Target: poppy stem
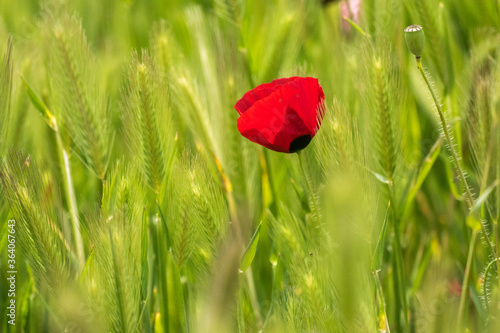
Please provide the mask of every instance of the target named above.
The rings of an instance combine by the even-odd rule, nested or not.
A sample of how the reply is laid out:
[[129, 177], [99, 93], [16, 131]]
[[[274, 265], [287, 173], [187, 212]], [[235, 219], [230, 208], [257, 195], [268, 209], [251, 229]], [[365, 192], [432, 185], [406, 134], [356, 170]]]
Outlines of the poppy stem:
[[[438, 100], [430, 82], [422, 66], [421, 57], [416, 57], [417, 66], [431, 94], [440, 118], [442, 128], [446, 139], [448, 143], [448, 146], [460, 178], [466, 191], [465, 195], [467, 204], [469, 209], [469, 215], [474, 203], [474, 199], [470, 188], [468, 184], [461, 164], [460, 157], [454, 147], [449, 131], [449, 126], [446, 121], [441, 105]], [[471, 237], [467, 259], [466, 269], [465, 269], [459, 308], [458, 313], [458, 320], [457, 325], [462, 325], [463, 315], [469, 282], [470, 267], [474, 253], [475, 243], [477, 235], [477, 231], [474, 229]], [[493, 257], [495, 257], [495, 250], [493, 245], [489, 238], [488, 234], [482, 222], [480, 223], [481, 229], [484, 235], [484, 237]]]
[[470, 209], [472, 206], [474, 201], [472, 193], [466, 179], [465, 174], [463, 170], [460, 162], [460, 158], [454, 147], [451, 137], [449, 133], [449, 128], [444, 115], [441, 105], [438, 100], [430, 82], [422, 66], [421, 57], [416, 57], [417, 66], [431, 94], [440, 118], [442, 128], [445, 135], [446, 141], [447, 139], [449, 149], [455, 164], [458, 172], [466, 191], [466, 200]]
[[316, 201], [315, 193], [314, 193], [312, 185], [304, 166], [303, 158], [300, 150], [296, 152], [299, 158], [299, 162], [301, 170], [303, 177], [304, 178], [308, 188], [308, 191], [310, 195], [310, 199], [312, 207], [311, 206], [314, 215], [316, 215], [316, 218], [319, 219], [319, 208]]

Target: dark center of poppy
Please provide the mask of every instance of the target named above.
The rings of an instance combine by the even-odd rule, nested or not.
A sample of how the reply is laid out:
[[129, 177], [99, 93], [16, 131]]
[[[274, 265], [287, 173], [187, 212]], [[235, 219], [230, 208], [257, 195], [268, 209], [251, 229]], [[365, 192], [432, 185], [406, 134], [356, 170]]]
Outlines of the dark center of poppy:
[[294, 139], [290, 144], [289, 152], [292, 153], [294, 153], [303, 149], [307, 147], [311, 140], [311, 135], [304, 135]]

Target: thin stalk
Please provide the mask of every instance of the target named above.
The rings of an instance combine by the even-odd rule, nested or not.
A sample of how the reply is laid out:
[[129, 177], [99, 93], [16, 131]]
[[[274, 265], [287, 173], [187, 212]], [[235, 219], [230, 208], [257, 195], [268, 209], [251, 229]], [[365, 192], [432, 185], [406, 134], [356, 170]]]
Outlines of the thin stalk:
[[[474, 201], [472, 193], [466, 179], [465, 174], [462, 168], [459, 157], [452, 143], [445, 117], [440, 104], [432, 87], [423, 69], [421, 62], [421, 57], [416, 57], [417, 66], [431, 94], [438, 112], [445, 137], [448, 143], [449, 149], [463, 184], [466, 190], [466, 200], [470, 211], [471, 207], [472, 208]], [[462, 285], [462, 290], [459, 309], [458, 320], [459, 318], [458, 325], [462, 324], [462, 320], [465, 303], [465, 298], [467, 293], [468, 287], [470, 269], [470, 265], [472, 261], [472, 257], [474, 254], [474, 249], [477, 236], [477, 231], [473, 230], [468, 253], [466, 268]], [[495, 252], [494, 247], [490, 240], [483, 224], [480, 222], [482, 231], [489, 246], [492, 255], [495, 256]]]
[[[260, 308], [256, 291], [255, 283], [253, 278], [253, 274], [250, 266], [245, 272], [245, 276], [248, 286], [249, 295], [253, 310], [256, 318], [260, 327], [262, 327], [263, 323], [262, 317], [260, 312]], [[239, 222], [237, 218], [237, 214], [236, 207], [232, 193], [233, 192], [227, 192], [228, 202], [229, 202], [231, 219], [235, 225], [238, 242], [240, 246], [240, 252], [244, 253], [245, 248], [242, 239], [241, 230]]]
[[60, 166], [62, 170], [63, 176], [64, 191], [72, 225], [72, 231], [77, 254], [81, 268], [85, 265], [85, 258], [83, 243], [80, 232], [80, 228], [78, 216], [78, 211], [73, 183], [71, 174], [70, 161], [69, 155], [63, 144], [57, 122], [57, 119], [53, 116], [48, 108], [41, 100], [24, 79], [22, 79], [29, 97], [35, 107], [41, 114], [49, 127], [54, 131], [56, 138], [58, 158]]
[[[491, 158], [493, 155], [494, 140], [495, 138], [494, 134], [495, 128], [494, 126], [491, 131], [488, 149], [486, 157], [485, 167], [483, 173], [481, 184], [481, 192], [486, 188], [488, 176], [490, 171], [491, 163]], [[499, 256], [498, 230], [497, 220], [493, 220], [493, 230], [494, 240], [492, 245], [493, 249], [492, 253], [494, 258], [498, 258]], [[496, 260], [498, 278], [499, 288], [500, 286], [500, 261]]]
[[312, 207], [314, 211], [318, 218], [319, 218], [319, 209], [316, 202], [314, 195], [313, 188], [309, 177], [305, 170], [305, 169], [302, 156], [301, 151], [299, 151], [295, 154], [297, 154], [299, 158], [299, 162], [302, 174], [304, 179], [305, 179], [311, 199]]
[[58, 147], [58, 151], [59, 161], [63, 170], [63, 180], [64, 190], [72, 224], [72, 229], [79, 261], [81, 266], [85, 264], [85, 259], [83, 243], [80, 231], [80, 227], [78, 215], [78, 211], [75, 193], [71, 174], [69, 154], [64, 147], [62, 141], [55, 119], [54, 120], [54, 130]]
[[[265, 324], [260, 313], [260, 309], [254, 283], [253, 274], [250, 266], [246, 271], [246, 278], [249, 286], [249, 290], [250, 298], [255, 315], [259, 323], [260, 327], [264, 327]], [[269, 160], [268, 153], [266, 149], [264, 149], [264, 161], [268, 176], [268, 181], [271, 191], [272, 196], [272, 200], [271, 211], [276, 214], [277, 201], [277, 196], [272, 177]], [[247, 49], [244, 52], [245, 66], [247, 73], [248, 82], [251, 87], [252, 88], [256, 87], [253, 80], [251, 68]], [[235, 211], [234, 199], [232, 199], [232, 193], [228, 193], [228, 202], [230, 195], [233, 202], [234, 209]], [[237, 230], [238, 234], [241, 240], [241, 232], [238, 224]], [[231, 201], [230, 204], [231, 207]]]
[[[496, 253], [496, 258], [500, 258], [500, 253], [499, 249], [500, 245], [499, 246], [498, 227], [498, 221], [496, 220], [494, 220], [493, 227], [495, 237]], [[499, 292], [500, 290], [500, 260], [496, 260], [497, 268], [498, 279], [499, 288]]]
[[448, 126], [441, 106], [433, 89], [423, 69], [421, 62], [421, 57], [416, 58], [418, 68], [431, 94], [438, 112], [445, 137], [448, 143], [451, 154], [454, 161], [458, 170], [460, 177], [466, 190], [466, 198], [469, 208], [471, 208], [474, 201], [472, 193], [466, 179], [465, 174], [462, 168], [459, 157], [454, 147], [448, 130]]
[[[494, 220], [493, 227], [495, 240], [496, 250], [496, 258], [500, 258], [499, 251], [500, 253], [499, 246], [500, 248], [498, 229], [498, 221], [500, 217], [500, 186], [497, 186], [496, 192], [497, 200], [497, 208], [496, 217]], [[497, 132], [496, 136], [497, 144], [496, 143], [497, 149], [497, 158], [496, 175], [496, 179], [500, 181], [500, 162], [497, 161], [500, 159], [500, 123], [497, 121], [492, 132]], [[497, 260], [497, 270], [499, 287], [500, 289], [500, 262]]]
[[168, 290], [168, 281], [167, 272], [169, 268], [168, 265], [167, 252], [169, 251], [163, 237], [162, 232], [165, 233], [163, 222], [160, 218], [159, 212], [157, 209], [152, 217], [154, 234], [151, 238], [155, 239], [155, 244], [157, 255], [157, 259], [156, 267], [158, 271], [156, 284], [157, 284], [159, 293], [160, 309], [162, 311], [160, 318], [165, 332], [169, 332], [170, 328], [169, 324], [170, 308]]
[[115, 286], [115, 291], [117, 299], [117, 305], [120, 318], [120, 325], [123, 332], [127, 332], [127, 317], [125, 313], [124, 307], [125, 303], [122, 294], [122, 282], [120, 278], [121, 276], [118, 265], [117, 258], [112, 235], [109, 229], [108, 232], [111, 248], [113, 268], [114, 272], [113, 274]]
[[231, 223], [234, 227], [235, 232], [239, 243], [243, 245], [243, 238], [240, 224], [237, 215], [237, 209], [236, 204], [232, 191], [226, 191], [226, 195], [228, 203], [229, 208], [229, 212], [231, 220]]
[[253, 275], [251, 267], [248, 267], [248, 268], [245, 273], [245, 277], [246, 277], [248, 283], [250, 300], [254, 309], [254, 313], [259, 324], [259, 327], [263, 327], [263, 320], [260, 311], [260, 307], [259, 305], [254, 282]]
[[478, 231], [474, 229], [472, 234], [471, 241], [468, 254], [466, 266], [463, 283], [462, 282], [462, 287], [459, 307], [458, 318], [457, 324], [459, 329], [462, 322], [465, 303], [468, 287], [468, 278], [470, 271], [474, 249]]

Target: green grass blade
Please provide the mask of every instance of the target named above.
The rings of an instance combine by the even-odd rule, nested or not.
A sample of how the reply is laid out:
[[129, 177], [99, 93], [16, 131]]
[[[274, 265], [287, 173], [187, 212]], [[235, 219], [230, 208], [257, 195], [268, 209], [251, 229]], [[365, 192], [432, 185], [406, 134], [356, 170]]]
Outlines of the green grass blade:
[[424, 160], [419, 169], [416, 179], [413, 184], [410, 188], [406, 197], [404, 207], [403, 205], [402, 221], [404, 221], [408, 214], [412, 203], [416, 195], [420, 189], [440, 153], [443, 142], [443, 138], [441, 135], [436, 142], [432, 147], [429, 152], [424, 159]]
[[56, 118], [52, 114], [47, 106], [35, 92], [28, 83], [22, 76], [21, 78], [25, 88], [32, 103], [35, 108], [36, 108], [47, 123], [53, 130], [57, 131], [57, 125]]
[[258, 226], [251, 239], [246, 249], [240, 264], [239, 269], [240, 272], [243, 272], [249, 268], [255, 256], [257, 250], [258, 242], [259, 244], [260, 232], [262, 221]]

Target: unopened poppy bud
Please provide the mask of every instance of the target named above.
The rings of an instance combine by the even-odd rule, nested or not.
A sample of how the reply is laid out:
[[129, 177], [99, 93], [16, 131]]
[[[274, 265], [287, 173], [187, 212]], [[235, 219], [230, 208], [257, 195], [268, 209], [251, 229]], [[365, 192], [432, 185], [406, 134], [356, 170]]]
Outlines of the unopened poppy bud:
[[424, 48], [425, 42], [425, 35], [423, 29], [420, 25], [412, 25], [407, 27], [404, 31], [405, 31], [405, 38], [407, 46], [412, 53], [417, 57], [420, 57]]

